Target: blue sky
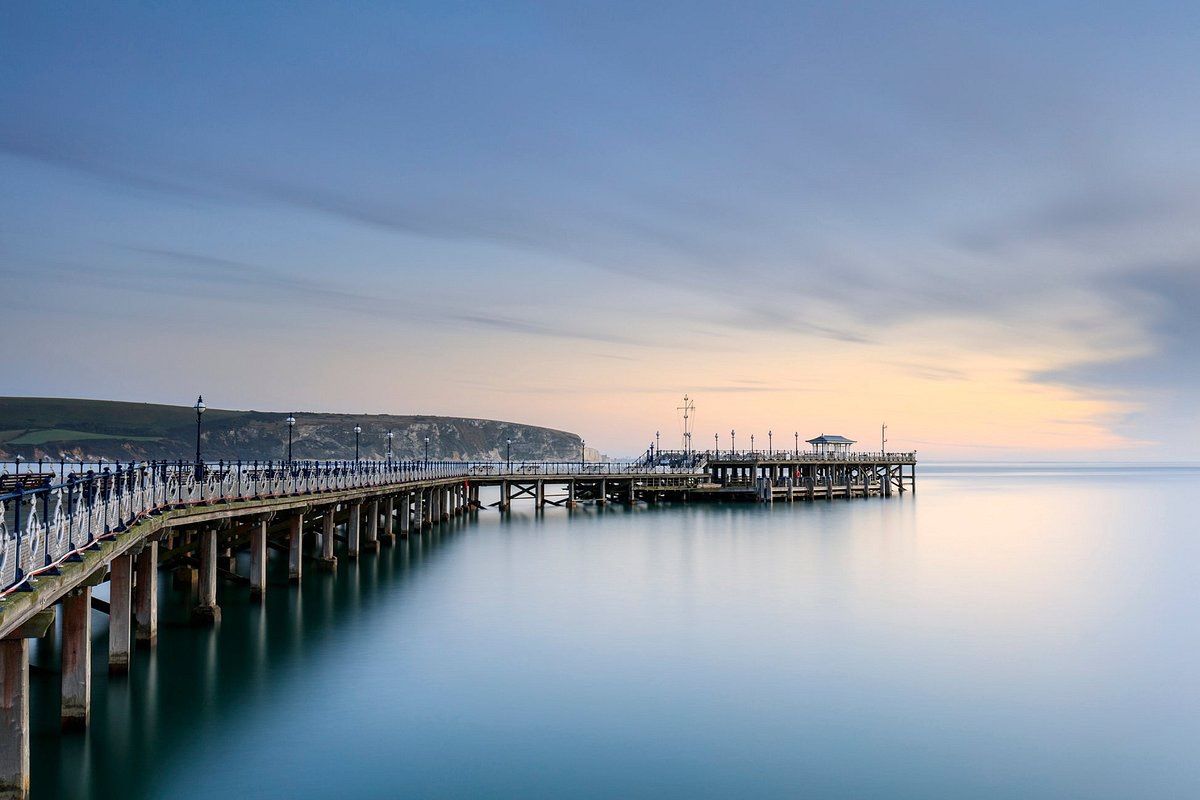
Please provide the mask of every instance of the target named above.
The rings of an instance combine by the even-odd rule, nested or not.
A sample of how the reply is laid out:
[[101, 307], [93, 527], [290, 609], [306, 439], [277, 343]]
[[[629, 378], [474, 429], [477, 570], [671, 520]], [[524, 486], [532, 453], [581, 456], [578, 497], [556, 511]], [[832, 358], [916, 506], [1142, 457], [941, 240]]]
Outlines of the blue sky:
[[601, 4], [37, 3], [0, 9], [0, 264], [7, 288], [0, 301], [8, 328], [44, 332], [5, 361], [3, 392], [188, 403], [201, 390], [215, 407], [444, 413], [499, 417], [572, 429], [609, 452], [639, 451], [657, 428], [676, 436], [675, 407], [684, 391], [697, 398], [697, 439], [719, 430], [837, 432], [868, 440], [886, 419], [894, 444], [943, 457], [1194, 458], [1200, 449], [1196, 410], [1200, 211], [1200, 81], [1194, 67], [1200, 9], [1188, 4]]

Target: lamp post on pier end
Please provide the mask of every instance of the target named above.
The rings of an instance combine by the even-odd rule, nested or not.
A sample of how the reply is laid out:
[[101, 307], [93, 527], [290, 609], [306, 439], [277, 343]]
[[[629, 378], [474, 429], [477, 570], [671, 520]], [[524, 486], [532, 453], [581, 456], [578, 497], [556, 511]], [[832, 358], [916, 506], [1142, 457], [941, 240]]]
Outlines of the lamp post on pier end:
[[201, 449], [201, 424], [202, 416], [206, 408], [201, 394], [193, 407], [196, 412], [196, 441], [195, 464], [195, 476], [197, 480], [203, 478], [203, 471]]
[[288, 416], [285, 421], [288, 429], [287, 461], [290, 467], [293, 460], [293, 430], [296, 423], [296, 420], [293, 413]]

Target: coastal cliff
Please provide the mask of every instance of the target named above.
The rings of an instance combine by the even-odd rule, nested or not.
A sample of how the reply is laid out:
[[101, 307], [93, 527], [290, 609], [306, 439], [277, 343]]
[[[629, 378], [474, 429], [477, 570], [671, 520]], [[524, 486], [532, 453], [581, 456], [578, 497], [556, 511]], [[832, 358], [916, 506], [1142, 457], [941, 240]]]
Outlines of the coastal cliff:
[[[9, 397], [0, 399], [0, 458], [111, 460], [191, 459], [195, 452], [195, 411], [190, 407], [80, 399]], [[361, 425], [360, 450], [362, 459], [383, 458], [386, 452], [386, 431], [394, 431], [393, 454], [396, 459], [424, 458], [426, 436], [431, 459], [493, 460], [505, 458], [506, 440], [511, 439], [513, 460], [571, 460], [579, 458], [581, 439], [574, 433], [531, 425], [485, 419], [420, 415], [368, 415], [295, 411], [292, 454], [295, 459], [353, 459], [355, 443], [354, 426]], [[205, 459], [271, 460], [286, 457], [288, 432], [284, 421], [289, 412], [234, 411], [212, 408], [203, 414], [202, 447]]]

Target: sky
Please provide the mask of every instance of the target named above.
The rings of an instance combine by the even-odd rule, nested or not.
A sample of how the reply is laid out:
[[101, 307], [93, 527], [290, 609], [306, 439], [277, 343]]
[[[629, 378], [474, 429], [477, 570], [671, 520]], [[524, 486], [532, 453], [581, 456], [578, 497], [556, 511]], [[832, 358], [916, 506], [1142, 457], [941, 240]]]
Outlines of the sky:
[[0, 394], [132, 400], [243, 409], [468, 415], [574, 430], [608, 454], [640, 453], [660, 430], [664, 447], [679, 445], [681, 396], [696, 402], [694, 445], [766, 443], [838, 432], [878, 450], [881, 423], [888, 423], [888, 448], [935, 459], [1200, 460], [1200, 212], [1200, 5], [1184, 3], [852, 3], [755, 2], [457, 3], [5, 3], [0, 10], [0, 315], [20, 344], [6, 343]]

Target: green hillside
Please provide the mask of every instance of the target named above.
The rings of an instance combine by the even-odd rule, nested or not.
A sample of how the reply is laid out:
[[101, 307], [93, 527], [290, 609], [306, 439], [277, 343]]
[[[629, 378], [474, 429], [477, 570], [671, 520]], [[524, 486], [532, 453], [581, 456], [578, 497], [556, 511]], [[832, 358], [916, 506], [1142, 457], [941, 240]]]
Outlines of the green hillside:
[[[136, 460], [192, 458], [195, 448], [195, 412], [191, 407], [110, 401], [55, 398], [0, 397], [0, 459], [23, 458]], [[363, 458], [376, 458], [385, 455], [387, 429], [394, 430], [393, 451], [396, 458], [423, 458], [427, 436], [431, 458], [493, 459], [503, 457], [506, 439], [512, 439], [514, 459], [572, 459], [578, 457], [580, 438], [575, 434], [542, 427], [482, 419], [407, 415], [358, 415], [295, 411], [293, 454], [296, 459], [343, 459], [354, 457], [354, 425], [362, 426], [360, 451]], [[203, 414], [202, 445], [205, 458], [254, 460], [279, 459], [286, 455], [287, 429], [283, 421], [288, 413], [210, 409]]]

